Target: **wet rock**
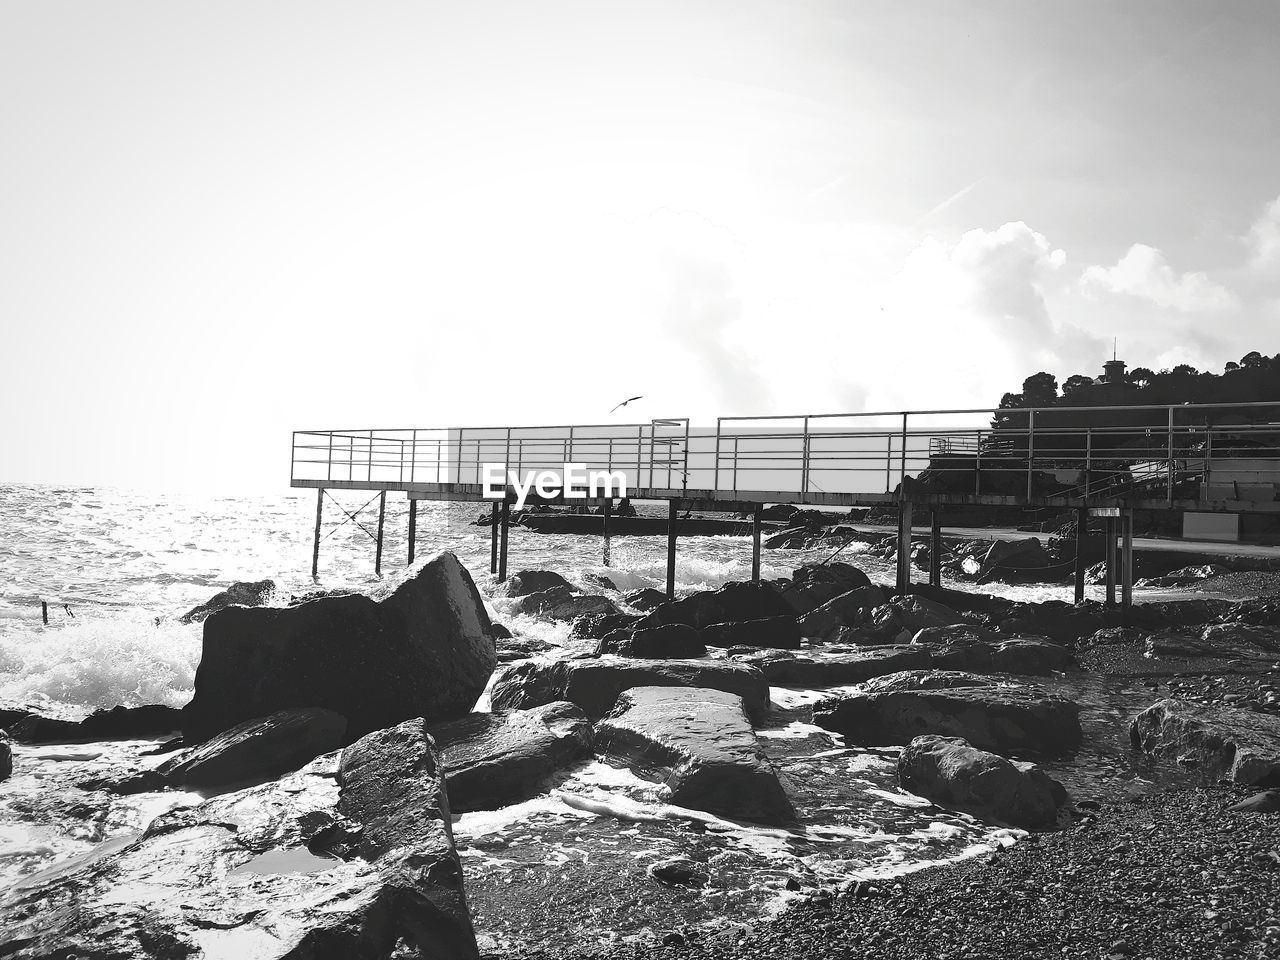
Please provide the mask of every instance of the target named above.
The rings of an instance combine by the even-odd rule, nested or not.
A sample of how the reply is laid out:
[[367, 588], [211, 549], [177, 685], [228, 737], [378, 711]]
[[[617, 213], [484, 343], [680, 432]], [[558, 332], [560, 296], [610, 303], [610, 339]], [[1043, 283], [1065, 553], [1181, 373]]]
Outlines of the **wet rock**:
[[1038, 538], [1026, 538], [1017, 540], [996, 540], [990, 547], [981, 563], [981, 572], [983, 576], [997, 577], [1006, 572], [1016, 572], [1047, 567], [1053, 563], [1053, 559]]
[[525, 800], [536, 794], [545, 778], [591, 754], [592, 726], [583, 712], [571, 703], [556, 702], [532, 709], [470, 714], [462, 718], [428, 726], [444, 769], [450, 808], [455, 813], [479, 810], [490, 810]]
[[735, 582], [726, 584], [717, 590], [701, 592], [663, 604], [647, 614], [637, 626], [644, 627], [657, 626], [670, 623], [682, 623], [699, 628], [715, 623], [751, 620], [793, 615], [793, 609], [781, 596], [773, 585], [768, 583]]
[[947, 626], [964, 623], [964, 619], [954, 610], [937, 601], [919, 595], [910, 595], [897, 598], [872, 610], [869, 625], [870, 630], [882, 636], [886, 642], [908, 643], [920, 630], [931, 627]]
[[946, 625], [921, 628], [911, 639], [911, 644], [929, 644], [941, 647], [959, 647], [985, 643], [992, 644], [1008, 638], [989, 628], [965, 622], [961, 622]]
[[760, 671], [744, 664], [709, 660], [648, 660], [605, 656], [600, 658], [576, 660], [534, 660], [508, 667], [496, 680], [491, 691], [491, 701], [495, 709], [528, 708], [558, 701], [569, 701], [580, 707], [589, 718], [598, 719], [610, 711], [622, 691], [640, 686], [702, 687], [725, 691], [742, 697], [748, 714], [757, 722], [767, 715], [769, 699], [768, 684]]
[[1232, 707], [1209, 707], [1173, 699], [1165, 699], [1154, 704], [1136, 716], [1131, 723], [1130, 736], [1134, 747], [1158, 756], [1181, 759], [1185, 757], [1240, 784], [1260, 786], [1280, 786], [1280, 718]]
[[740, 696], [713, 689], [648, 686], [622, 691], [612, 711], [596, 727], [597, 752], [632, 765], [638, 774], [664, 784], [664, 799], [673, 804], [736, 819], [775, 825], [795, 822], [795, 813], [773, 768], [758, 743]]
[[638, 615], [623, 613], [605, 613], [582, 616], [574, 620], [570, 635], [575, 638], [594, 639], [601, 639], [614, 630], [629, 628], [642, 618]]
[[703, 887], [710, 879], [706, 865], [684, 857], [675, 857], [653, 862], [647, 869], [648, 875], [662, 884], [669, 886], [680, 886]]
[[613, 580], [607, 576], [589, 571], [582, 574], [581, 578], [583, 582], [590, 585], [594, 588], [615, 591], [617, 590], [617, 586]]
[[906, 744], [916, 737], [931, 734], [960, 737], [982, 749], [1000, 751], [1032, 751], [1057, 754], [1072, 751], [1080, 745], [1082, 737], [1078, 705], [1064, 699], [1050, 696], [1035, 688], [1007, 686], [983, 686], [936, 689], [859, 690], [814, 704], [814, 723], [844, 736], [851, 743], [865, 745]]
[[961, 687], [992, 687], [1000, 685], [992, 678], [962, 671], [934, 669], [908, 670], [883, 675], [866, 681], [861, 684], [861, 689], [866, 692], [884, 692], [898, 690], [906, 690], [951, 689]]
[[1182, 567], [1162, 576], [1143, 580], [1139, 582], [1138, 586], [1159, 587], [1172, 587], [1189, 585], [1210, 578], [1225, 575], [1231, 572], [1228, 568], [1217, 564], [1206, 564], [1206, 565]]
[[1004, 615], [994, 624], [1000, 632], [1012, 635], [1033, 635], [1046, 637], [1056, 642], [1067, 644], [1095, 633], [1105, 627], [1120, 625], [1120, 614], [1106, 609], [1100, 604], [1089, 602], [1076, 605], [1061, 601], [1053, 600], [1039, 603], [1020, 604]]
[[275, 594], [277, 588], [273, 580], [266, 579], [261, 581], [233, 583], [228, 589], [217, 594], [204, 603], [190, 610], [178, 618], [181, 623], [201, 622], [213, 613], [232, 605], [255, 607], [268, 602]]
[[879, 587], [869, 584], [857, 587], [834, 597], [818, 606], [802, 617], [799, 622], [800, 632], [803, 636], [818, 639], [828, 639], [841, 627], [857, 625], [867, 620], [872, 609], [883, 606], [885, 599], [883, 591]]
[[1058, 824], [1059, 814], [1067, 804], [1067, 794], [1064, 787], [1033, 764], [1013, 762], [996, 754], [975, 748], [962, 738], [923, 735], [914, 739], [901, 751], [897, 767], [898, 782], [902, 789], [927, 798], [943, 806], [959, 809], [984, 819], [1000, 821], [1018, 827], [1035, 830], [1051, 829]]
[[1255, 813], [1275, 813], [1280, 812], [1280, 790], [1268, 790], [1253, 795], [1227, 808], [1232, 812]]
[[869, 647], [856, 652], [806, 657], [789, 657], [785, 658], [752, 656], [744, 657], [739, 661], [758, 667], [771, 685], [799, 687], [820, 687], [859, 683], [885, 674], [925, 667], [931, 663], [931, 651], [925, 648], [899, 645], [891, 646]]
[[569, 586], [557, 586], [547, 590], [523, 596], [514, 601], [511, 608], [513, 612], [557, 621], [572, 621], [582, 618], [620, 615], [620, 610], [607, 598], [602, 596], [576, 594]]
[[348, 722], [340, 715], [322, 707], [280, 711], [267, 717], [244, 722], [163, 763], [156, 772], [170, 784], [201, 788], [208, 788], [247, 782], [260, 782], [300, 768], [322, 754], [335, 750], [343, 744]]
[[541, 655], [553, 649], [555, 645], [535, 637], [514, 637], [499, 642], [497, 653], [497, 659], [499, 663], [508, 663], [516, 660], [525, 659]]
[[505, 625], [495, 622], [491, 622], [489, 630], [489, 635], [496, 641], [508, 640], [512, 639], [513, 635], [509, 629]]
[[624, 602], [632, 608], [644, 611], [649, 611], [667, 602], [668, 598], [664, 592], [653, 588], [646, 588], [624, 596]]
[[0, 732], [0, 781], [4, 781], [11, 776], [13, 768], [12, 747], [10, 739], [4, 732]]
[[341, 790], [334, 776], [336, 757], [325, 757], [285, 779], [229, 794], [160, 816], [139, 837], [111, 841], [90, 854], [22, 880], [0, 906], [0, 923], [10, 955], [30, 958], [229, 957], [385, 960], [402, 940], [416, 942], [424, 956], [477, 958], [440, 772], [418, 720], [412, 749], [377, 754], [357, 743], [355, 760], [343, 756]]
[[849, 564], [836, 562], [828, 564], [804, 565], [795, 570], [791, 579], [781, 593], [798, 615], [806, 614], [832, 599], [859, 587], [870, 586], [871, 582], [864, 572]]
[[1234, 623], [1208, 625], [1201, 634], [1201, 639], [1214, 656], [1225, 657], [1274, 658], [1280, 651], [1280, 627]]
[[521, 597], [559, 587], [572, 590], [571, 584], [562, 576], [554, 571], [536, 570], [523, 570], [512, 574], [495, 592], [502, 596], [514, 598]]
[[801, 645], [801, 633], [795, 618], [791, 616], [784, 616], [753, 620], [711, 624], [701, 630], [702, 640], [706, 645], [720, 647], [734, 647], [738, 646], [792, 649], [798, 649]]
[[656, 659], [705, 657], [707, 652], [700, 631], [684, 624], [674, 623], [653, 627], [613, 631], [601, 641], [598, 652], [603, 655], [610, 654], [626, 657]]
[[1027, 638], [1002, 639], [999, 643], [975, 642], [944, 647], [934, 654], [933, 664], [939, 668], [979, 672], [992, 672], [1044, 676], [1057, 672], [1079, 669], [1071, 649], [1046, 640]]
[[83, 719], [71, 719], [31, 712], [8, 728], [14, 739], [24, 743], [49, 743], [88, 740], [96, 741], [147, 738], [165, 735], [181, 728], [182, 710], [164, 705], [146, 705], [137, 707], [118, 706], [105, 710], [98, 710]]
[[325, 707], [348, 718], [348, 739], [396, 724], [407, 718], [446, 719], [468, 713], [484, 689], [497, 661], [485, 608], [468, 572], [451, 552], [437, 554], [383, 601], [360, 595], [322, 599], [289, 608], [227, 608], [205, 621], [202, 659], [196, 673], [194, 698], [183, 710], [183, 734], [188, 743], [199, 743], [242, 721], [297, 707]]

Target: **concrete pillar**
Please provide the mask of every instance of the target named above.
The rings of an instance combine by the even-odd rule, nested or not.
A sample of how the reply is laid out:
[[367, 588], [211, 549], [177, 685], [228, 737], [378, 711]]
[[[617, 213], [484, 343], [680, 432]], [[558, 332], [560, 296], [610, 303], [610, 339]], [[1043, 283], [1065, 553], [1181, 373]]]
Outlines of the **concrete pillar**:
[[752, 582], [760, 583], [761, 553], [762, 515], [763, 504], [755, 504], [752, 519]]
[[324, 488], [318, 488], [317, 493], [316, 514], [313, 553], [312, 576], [314, 580], [318, 578], [318, 562], [320, 546], [320, 534], [322, 522]]
[[676, 540], [676, 530], [678, 511], [678, 500], [669, 500], [667, 556], [667, 574], [666, 591], [668, 598], [674, 598], [675, 586]]

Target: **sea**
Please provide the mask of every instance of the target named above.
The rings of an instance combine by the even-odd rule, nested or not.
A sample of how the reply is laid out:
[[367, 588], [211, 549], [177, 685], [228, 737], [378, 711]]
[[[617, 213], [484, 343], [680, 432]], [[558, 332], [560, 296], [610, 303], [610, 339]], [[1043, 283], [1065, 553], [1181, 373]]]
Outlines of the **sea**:
[[[651, 939], [667, 931], [755, 921], [801, 896], [996, 850], [1022, 833], [939, 808], [896, 787], [896, 750], [857, 748], [806, 721], [806, 707], [828, 691], [773, 688], [774, 718], [758, 732], [766, 752], [791, 788], [803, 828], [786, 830], [734, 822], [666, 804], [658, 785], [596, 759], [566, 772], [532, 800], [502, 810], [463, 814], [453, 824], [482, 946], [496, 953], [521, 944]], [[188, 702], [201, 652], [202, 625], [180, 623], [180, 615], [235, 582], [271, 579], [277, 584], [274, 604], [319, 589], [350, 588], [384, 596], [407, 576], [408, 502], [396, 494], [387, 497], [382, 574], [375, 573], [376, 495], [341, 491], [325, 501], [318, 578], [310, 576], [317, 495], [312, 491], [236, 497], [50, 485], [0, 484], [0, 699], [74, 713], [113, 706]], [[187, 792], [91, 799], [110, 808], [96, 812], [90, 827], [49, 797], [153, 744], [132, 743], [61, 748], [15, 747], [15, 776], [0, 786], [0, 889], [141, 830], [156, 813], [203, 798]], [[665, 585], [665, 537], [614, 537], [607, 568], [598, 536], [546, 535], [511, 527], [508, 569], [549, 569], [620, 602], [629, 591]], [[1074, 790], [1093, 796], [1153, 790], [1157, 777], [1130, 756], [1123, 735], [1127, 717], [1146, 704], [1145, 693], [1096, 679], [1048, 680], [1047, 685], [1084, 703], [1088, 758], [1057, 771]], [[494, 591], [488, 528], [475, 525], [480, 505], [423, 502], [417, 515], [417, 560], [450, 549], [467, 565], [494, 618], [514, 631], [574, 653], [568, 625], [519, 616]], [[678, 594], [750, 577], [749, 524], [737, 536], [681, 537], [676, 568]], [[675, 896], [646, 876], [646, 864], [673, 854], [705, 862], [712, 878], [705, 888]], [[763, 577], [787, 577], [797, 565], [829, 558], [833, 547], [764, 551]], [[881, 582], [892, 581], [892, 568], [855, 542], [839, 554]], [[1027, 600], [1068, 597], [1064, 586], [992, 586], [983, 588]]]

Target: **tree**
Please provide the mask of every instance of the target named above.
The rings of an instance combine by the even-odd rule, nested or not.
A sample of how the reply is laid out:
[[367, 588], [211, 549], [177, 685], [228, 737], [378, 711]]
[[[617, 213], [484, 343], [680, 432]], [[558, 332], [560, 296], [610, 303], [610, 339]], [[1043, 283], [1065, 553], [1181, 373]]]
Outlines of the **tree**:
[[1240, 369], [1240, 365], [1233, 361], [1229, 361], [1225, 364], [1224, 373], [1229, 373], [1237, 371]]
[[1062, 385], [1062, 393], [1064, 398], [1070, 396], [1085, 387], [1092, 386], [1094, 382], [1093, 378], [1083, 375], [1076, 374], [1069, 377]]
[[1171, 374], [1177, 376], [1198, 376], [1199, 372], [1196, 368], [1188, 364], [1179, 364], [1170, 371]]
[[1058, 400], [1058, 384], [1056, 379], [1052, 374], [1042, 371], [1029, 377], [1024, 380], [1022, 393], [1027, 406], [1036, 407], [1044, 407], [1053, 405]]
[[1126, 381], [1131, 384], [1141, 388], [1150, 384], [1155, 376], [1154, 372], [1148, 368], [1142, 367], [1135, 367], [1126, 374]]
[[1257, 351], [1253, 351], [1243, 356], [1240, 362], [1241, 367], [1245, 369], [1262, 369], [1268, 366], [1268, 360], [1261, 354]]

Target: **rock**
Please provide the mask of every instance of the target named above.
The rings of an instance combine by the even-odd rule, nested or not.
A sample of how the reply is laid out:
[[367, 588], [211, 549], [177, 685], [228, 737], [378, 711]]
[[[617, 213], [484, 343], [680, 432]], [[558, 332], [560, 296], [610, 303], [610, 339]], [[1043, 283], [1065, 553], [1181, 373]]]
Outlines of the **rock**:
[[931, 650], [922, 647], [900, 646], [868, 647], [858, 652], [807, 657], [790, 657], [784, 658], [747, 656], [739, 661], [758, 667], [771, 685], [811, 688], [859, 683], [884, 674], [925, 667], [931, 663]]
[[1236, 708], [1203, 706], [1166, 698], [1154, 704], [1136, 716], [1131, 723], [1130, 736], [1134, 747], [1158, 756], [1174, 758], [1191, 757], [1201, 766], [1227, 777], [1236, 783], [1252, 786], [1280, 786], [1280, 718]]
[[569, 635], [574, 638], [601, 639], [614, 630], [630, 628], [642, 618], [638, 615], [623, 613], [605, 613], [577, 617], [574, 621]]
[[882, 606], [885, 602], [884, 592], [878, 587], [870, 584], [854, 588], [830, 599], [813, 609], [799, 620], [799, 629], [803, 636], [821, 640], [829, 638], [842, 626], [852, 626], [865, 621], [872, 609]]
[[974, 748], [962, 738], [923, 736], [914, 739], [901, 751], [897, 766], [898, 782], [902, 789], [927, 798], [943, 806], [956, 808], [987, 820], [995, 820], [1026, 829], [1051, 829], [1057, 825], [1060, 813], [1067, 803], [1066, 789], [1033, 764], [1013, 762], [996, 754]]
[[701, 630], [702, 640], [706, 645], [720, 647], [744, 646], [789, 649], [798, 649], [801, 644], [801, 634], [795, 618], [791, 616], [784, 616], [753, 620], [710, 624]]
[[957, 612], [937, 601], [919, 595], [898, 596], [888, 603], [871, 610], [869, 629], [883, 637], [886, 642], [908, 643], [921, 629], [961, 624], [965, 622]]
[[615, 631], [604, 638], [598, 649], [599, 654], [612, 654], [626, 657], [656, 659], [705, 657], [707, 652], [700, 631], [685, 624], [673, 623], [654, 627]]
[[170, 733], [181, 728], [181, 713], [179, 709], [163, 705], [145, 705], [138, 707], [117, 706], [106, 710], [97, 710], [85, 718], [76, 720], [30, 712], [9, 727], [9, 731], [16, 741], [33, 744], [80, 741], [97, 741], [150, 738]]
[[1000, 632], [1012, 635], [1034, 635], [1046, 637], [1056, 642], [1067, 644], [1095, 633], [1105, 627], [1120, 625], [1120, 613], [1106, 609], [1101, 604], [1090, 602], [1075, 605], [1063, 601], [1051, 600], [1038, 603], [1020, 604], [1001, 617], [996, 625]]
[[1162, 576], [1143, 581], [1140, 585], [1156, 587], [1172, 587], [1189, 585], [1209, 578], [1226, 575], [1232, 572], [1227, 568], [1217, 564], [1205, 564], [1207, 565], [1185, 567], [1174, 570]]
[[933, 666], [946, 669], [979, 672], [992, 672], [1046, 676], [1056, 672], [1078, 669], [1073, 652], [1067, 648], [1043, 639], [1025, 638], [1011, 638], [996, 643], [980, 642], [963, 643], [936, 650], [933, 659]]
[[472, 959], [478, 956], [465, 899], [444, 790], [427, 738], [419, 733], [409, 751], [376, 753], [359, 743], [344, 755], [339, 788], [336, 756], [325, 757], [283, 780], [222, 795], [195, 807], [177, 809], [156, 818], [141, 836], [120, 838], [85, 856], [23, 879], [7, 893], [0, 917], [8, 954], [27, 958], [250, 957], [266, 960], [338, 958], [384, 960], [402, 939], [415, 942], [424, 956]]
[[513, 634], [505, 625], [495, 622], [490, 622], [489, 635], [496, 641], [509, 640], [513, 638]]
[[826, 564], [804, 565], [794, 570], [790, 583], [781, 591], [783, 595], [799, 614], [807, 613], [828, 600], [857, 588], [871, 585], [871, 581], [862, 570], [847, 563], [836, 562]]
[[982, 574], [986, 576], [998, 576], [1003, 571], [1019, 571], [1028, 569], [1043, 568], [1051, 565], [1053, 560], [1040, 541], [1034, 537], [1016, 540], [996, 540], [990, 547], [982, 561]]
[[512, 574], [495, 592], [499, 595], [512, 598], [521, 597], [559, 587], [572, 591], [572, 586], [564, 577], [554, 571], [536, 570], [523, 570]]
[[612, 591], [616, 591], [617, 587], [614, 581], [610, 578], [604, 575], [589, 571], [582, 574], [581, 578], [584, 583], [588, 584], [597, 589], [603, 589]]
[[595, 595], [582, 595], [575, 593], [567, 586], [557, 586], [546, 590], [520, 597], [513, 601], [511, 609], [516, 613], [561, 621], [572, 621], [582, 618], [620, 615], [620, 610], [606, 597]]
[[277, 588], [273, 580], [267, 579], [261, 581], [233, 583], [228, 589], [217, 594], [204, 603], [197, 606], [178, 618], [181, 623], [201, 622], [213, 613], [233, 605], [255, 607], [267, 603], [274, 595]]
[[251, 782], [260, 782], [300, 768], [320, 755], [337, 749], [343, 744], [348, 722], [341, 715], [322, 708], [306, 708], [280, 711], [270, 716], [238, 724], [194, 748], [166, 761], [155, 771], [171, 784], [207, 788]]
[[591, 719], [598, 719], [608, 713], [622, 691], [639, 686], [702, 687], [725, 691], [742, 697], [748, 714], [757, 722], [767, 715], [769, 700], [768, 684], [760, 671], [746, 665], [723, 661], [699, 660], [647, 660], [606, 656], [594, 659], [572, 660], [534, 660], [508, 667], [496, 680], [491, 691], [493, 709], [528, 708], [562, 700], [573, 702]]
[[1077, 749], [1082, 739], [1078, 705], [1046, 694], [1032, 687], [988, 686], [935, 689], [858, 690], [814, 704], [814, 723], [844, 736], [853, 745], [889, 745], [909, 743], [915, 737], [930, 734], [961, 737], [978, 748], [999, 751], [1061, 753]]
[[634, 765], [639, 775], [662, 782], [664, 799], [673, 804], [736, 819], [774, 825], [793, 824], [796, 815], [773, 768], [759, 746], [740, 696], [714, 689], [648, 686], [631, 688], [620, 694], [612, 711], [596, 727], [596, 750], [608, 757]]
[[964, 622], [945, 625], [926, 627], [917, 631], [910, 641], [913, 644], [928, 644], [940, 647], [958, 647], [982, 644], [992, 644], [1007, 638], [989, 628]]
[[387, 598], [378, 602], [361, 595], [321, 599], [290, 608], [226, 608], [205, 620], [202, 658], [196, 673], [194, 699], [183, 709], [183, 734], [188, 743], [200, 743], [238, 723], [289, 708], [324, 707], [347, 717], [349, 740], [415, 716], [434, 721], [467, 714], [483, 691], [497, 661], [486, 610], [468, 572], [451, 552], [443, 552], [429, 560]]
[[705, 865], [684, 857], [675, 857], [654, 862], [647, 869], [648, 875], [667, 886], [681, 886], [704, 887], [709, 880], [709, 874]]
[[1274, 658], [1280, 651], [1280, 628], [1237, 623], [1211, 624], [1201, 633], [1201, 638], [1211, 655], [1225, 658], [1254, 657]]
[[896, 690], [907, 690], [948, 689], [962, 687], [994, 687], [999, 685], [995, 679], [967, 672], [948, 670], [926, 669], [928, 670], [908, 670], [883, 675], [869, 680], [861, 684], [861, 689], [866, 692], [884, 692]]
[[624, 603], [633, 608], [644, 611], [649, 611], [667, 602], [668, 598], [665, 593], [653, 588], [646, 588], [624, 596]]
[[507, 663], [517, 660], [526, 659], [544, 654], [551, 650], [555, 649], [555, 645], [547, 641], [532, 637], [514, 637], [508, 640], [504, 640], [498, 645], [497, 656], [498, 663]]
[[1250, 813], [1275, 813], [1280, 812], [1280, 790], [1268, 790], [1253, 795], [1228, 807], [1228, 811]]
[[11, 776], [13, 768], [12, 747], [10, 739], [4, 732], [0, 732], [0, 783]]
[[715, 623], [750, 620], [793, 615], [794, 611], [770, 583], [735, 582], [726, 584], [715, 591], [705, 591], [663, 604], [646, 615], [638, 626], [647, 627], [673, 623], [682, 623], [699, 628]]
[[568, 702], [556, 702], [532, 709], [472, 714], [462, 718], [428, 726], [445, 772], [450, 809], [454, 813], [494, 809], [525, 800], [536, 794], [545, 778], [591, 754], [592, 726], [580, 709]]

